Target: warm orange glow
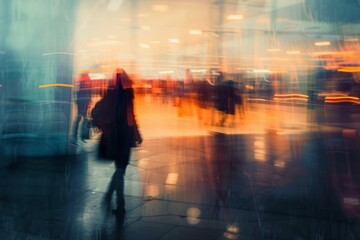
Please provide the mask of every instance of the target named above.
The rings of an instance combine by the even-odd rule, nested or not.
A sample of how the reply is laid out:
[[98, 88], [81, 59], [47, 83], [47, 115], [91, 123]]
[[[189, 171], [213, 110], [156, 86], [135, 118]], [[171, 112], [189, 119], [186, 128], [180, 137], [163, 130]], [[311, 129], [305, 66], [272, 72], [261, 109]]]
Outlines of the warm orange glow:
[[62, 84], [58, 83], [56, 84], [47, 84], [39, 85], [39, 88], [43, 88], [54, 87], [64, 87], [73, 88], [73, 85], [71, 84]]
[[239, 20], [243, 19], [243, 16], [241, 15], [231, 15], [227, 16], [227, 19], [230, 20]]
[[323, 41], [325, 42], [316, 42], [314, 43], [316, 47], [317, 46], [327, 46], [331, 45], [331, 43], [327, 41]]
[[348, 67], [344, 68], [340, 68], [336, 71], [341, 72], [360, 72], [360, 67]]
[[303, 94], [275, 94], [273, 99], [276, 100], [296, 100], [303, 101], [307, 102], [308, 100], [308, 96]]
[[201, 212], [201, 210], [197, 208], [192, 207], [187, 210], [187, 222], [192, 225], [198, 224], [200, 221], [199, 216], [200, 218]]
[[327, 96], [329, 97], [325, 97], [325, 103], [349, 103], [360, 104], [359, 98], [358, 97], [348, 96]]
[[168, 173], [167, 179], [166, 180], [166, 184], [173, 185], [175, 185], [177, 183], [178, 177], [178, 173]]
[[308, 98], [308, 96], [303, 94], [276, 94], [273, 96], [278, 97], [295, 97], [304, 98]]

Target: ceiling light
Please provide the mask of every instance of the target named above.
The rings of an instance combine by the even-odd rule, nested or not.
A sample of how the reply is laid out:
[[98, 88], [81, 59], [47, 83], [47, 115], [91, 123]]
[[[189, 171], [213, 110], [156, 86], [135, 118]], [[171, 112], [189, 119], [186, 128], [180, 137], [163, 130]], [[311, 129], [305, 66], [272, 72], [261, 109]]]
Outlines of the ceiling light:
[[300, 54], [300, 51], [295, 50], [293, 51], [286, 51], [287, 54]]
[[162, 74], [172, 74], [175, 72], [171, 70], [163, 70], [165, 71], [160, 71], [157, 73]]
[[194, 70], [189, 70], [193, 73], [205, 73], [208, 71], [204, 69], [196, 69]]
[[239, 20], [243, 19], [243, 16], [241, 15], [231, 15], [227, 16], [227, 19], [230, 20]]
[[195, 30], [189, 30], [189, 34], [194, 35], [201, 35], [202, 33], [202, 31], [200, 30], [193, 29]]
[[152, 8], [154, 11], [161, 12], [167, 12], [169, 8], [168, 5], [160, 4], [156, 4], [158, 5], [153, 5]]
[[170, 38], [167, 40], [171, 43], [180, 43], [179, 39], [175, 38]]
[[325, 41], [323, 42], [315, 42], [314, 44], [317, 46], [329, 46], [331, 43], [329, 41]]
[[138, 45], [143, 48], [146, 48], [147, 49], [151, 47], [147, 44], [141, 43]]
[[253, 72], [256, 73], [271, 73], [271, 71], [267, 69], [253, 69]]

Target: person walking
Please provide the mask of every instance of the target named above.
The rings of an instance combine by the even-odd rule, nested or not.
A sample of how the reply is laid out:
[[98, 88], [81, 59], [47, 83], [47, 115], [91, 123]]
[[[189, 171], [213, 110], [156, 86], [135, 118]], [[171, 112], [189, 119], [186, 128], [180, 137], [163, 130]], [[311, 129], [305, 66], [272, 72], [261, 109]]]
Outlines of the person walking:
[[[124, 216], [125, 212], [124, 189], [124, 178], [125, 172], [130, 160], [131, 152], [131, 148], [137, 146], [143, 142], [139, 131], [134, 112], [134, 92], [131, 81], [125, 71], [121, 69], [118, 69], [114, 75], [114, 82], [109, 87], [107, 92], [103, 99], [101, 100], [103, 108], [106, 109], [103, 113], [97, 112], [105, 120], [100, 128], [102, 132], [99, 147], [99, 157], [102, 158], [114, 160], [115, 166], [115, 171], [112, 177], [104, 197], [104, 200], [108, 210], [111, 209], [112, 196], [115, 191], [116, 193], [116, 209], [112, 210], [112, 213], [119, 217]], [[95, 111], [97, 107], [97, 103], [94, 107]]]
[[[81, 74], [78, 80], [78, 85], [76, 93], [77, 116], [74, 123], [71, 143], [77, 145], [77, 143], [79, 132], [79, 127], [81, 124], [81, 132], [80, 136], [81, 140], [85, 142], [83, 130], [88, 128], [84, 128], [83, 125], [86, 124], [86, 120], [88, 112], [88, 107], [91, 100], [91, 90], [89, 84], [90, 79], [88, 73], [84, 73], [82, 74]], [[79, 123], [82, 122], [82, 124]]]

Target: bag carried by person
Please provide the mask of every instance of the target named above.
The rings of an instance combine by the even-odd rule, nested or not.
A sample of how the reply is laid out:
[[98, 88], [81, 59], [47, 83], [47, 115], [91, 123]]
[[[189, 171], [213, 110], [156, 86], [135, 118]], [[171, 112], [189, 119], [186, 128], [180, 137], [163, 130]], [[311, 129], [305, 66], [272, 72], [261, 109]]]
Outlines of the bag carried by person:
[[115, 96], [107, 95], [95, 104], [94, 108], [91, 111], [91, 121], [89, 125], [92, 127], [95, 127], [101, 130], [102, 130], [110, 123], [114, 121], [117, 101], [114, 97]]
[[100, 159], [109, 160], [114, 160], [118, 158], [120, 153], [119, 152], [119, 145], [120, 137], [118, 129], [116, 123], [112, 123], [114, 124], [108, 124], [102, 135], [101, 139], [99, 143], [99, 150], [98, 155]]

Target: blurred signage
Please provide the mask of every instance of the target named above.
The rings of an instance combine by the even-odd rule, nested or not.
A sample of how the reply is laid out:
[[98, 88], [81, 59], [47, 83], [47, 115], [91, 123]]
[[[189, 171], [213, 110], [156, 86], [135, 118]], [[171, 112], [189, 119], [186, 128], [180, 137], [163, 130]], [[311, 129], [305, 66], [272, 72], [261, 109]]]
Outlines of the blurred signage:
[[106, 77], [104, 73], [97, 72], [93, 72], [88, 74], [91, 81], [92, 80], [104, 80]]

